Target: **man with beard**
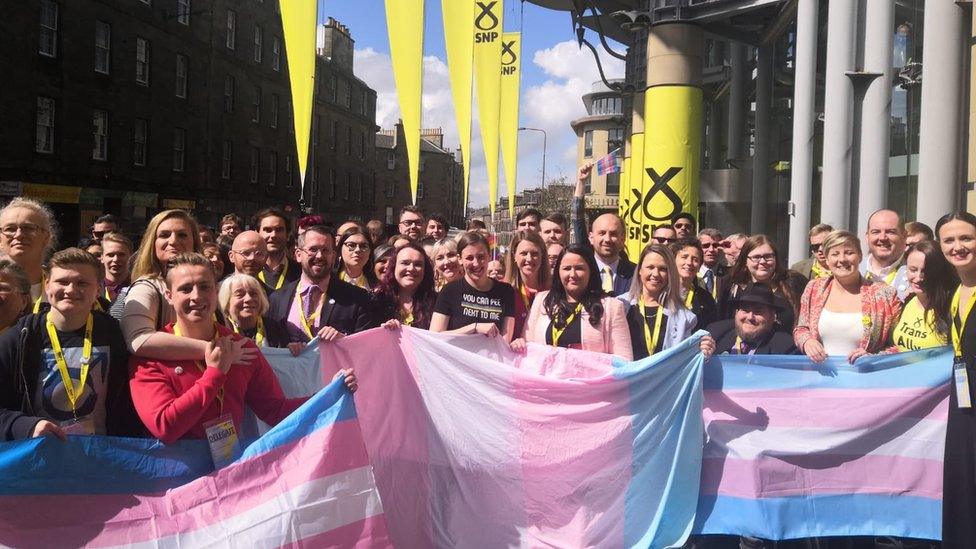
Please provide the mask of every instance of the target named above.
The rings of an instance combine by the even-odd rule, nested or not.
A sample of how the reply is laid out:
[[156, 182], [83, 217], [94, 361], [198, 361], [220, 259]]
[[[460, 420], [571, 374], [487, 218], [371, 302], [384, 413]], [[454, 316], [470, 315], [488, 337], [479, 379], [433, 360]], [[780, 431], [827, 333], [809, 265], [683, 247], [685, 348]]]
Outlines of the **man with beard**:
[[696, 221], [692, 214], [685, 212], [681, 212], [673, 218], [672, 223], [671, 223], [675, 230], [678, 239], [694, 237], [696, 230]]
[[[248, 275], [257, 278], [264, 268], [268, 253], [266, 242], [257, 231], [244, 231], [235, 238], [231, 248], [227, 254], [234, 267], [234, 272]], [[265, 290], [267, 296], [274, 291], [262, 282], [262, 286]]]
[[869, 249], [860, 266], [860, 270], [865, 279], [881, 281], [895, 288], [899, 299], [904, 301], [908, 294], [909, 286], [907, 278], [907, 270], [904, 264], [904, 254], [906, 247], [906, 235], [899, 216], [894, 210], [883, 209], [875, 212], [869, 217], [866, 238]]
[[398, 228], [401, 235], [414, 242], [418, 242], [423, 238], [425, 229], [425, 219], [423, 213], [419, 208], [412, 206], [405, 206], [401, 211]]
[[777, 312], [780, 305], [769, 287], [764, 284], [758, 283], [749, 286], [733, 300], [735, 311], [732, 319], [713, 322], [707, 327], [707, 331], [712, 335], [716, 342], [715, 354], [765, 355], [770, 354], [800, 354], [791, 335], [774, 329]]
[[287, 284], [271, 296], [268, 317], [284, 326], [292, 342], [304, 343], [316, 337], [325, 342], [335, 341], [346, 335], [366, 330], [376, 325], [368, 311], [369, 299], [367, 292], [332, 275], [336, 252], [336, 240], [327, 226], [315, 226], [307, 229], [297, 240], [296, 258], [301, 268], [301, 278]]

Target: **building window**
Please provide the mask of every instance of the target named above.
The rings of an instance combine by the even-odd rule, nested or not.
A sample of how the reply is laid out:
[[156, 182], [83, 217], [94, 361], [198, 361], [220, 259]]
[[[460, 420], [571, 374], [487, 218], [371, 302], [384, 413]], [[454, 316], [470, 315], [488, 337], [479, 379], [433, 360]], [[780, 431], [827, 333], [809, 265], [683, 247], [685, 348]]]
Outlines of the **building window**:
[[236, 35], [237, 13], [228, 9], [226, 19], [226, 35], [225, 44], [227, 49], [234, 50], [236, 47]]
[[593, 101], [591, 115], [618, 115], [622, 113], [622, 99], [619, 97], [603, 97]]
[[418, 181], [417, 196], [418, 199], [422, 199], [424, 196], [424, 181], [421, 179]]
[[150, 70], [150, 47], [149, 42], [145, 39], [136, 37], [136, 83], [145, 86], [149, 86]]
[[94, 110], [92, 116], [92, 152], [91, 156], [93, 160], [103, 161], [107, 160], [108, 140], [108, 113], [103, 110]]
[[285, 183], [286, 187], [291, 188], [292, 186], [292, 159], [291, 155], [285, 155]]
[[366, 155], [366, 132], [359, 133], [360, 139], [360, 150], [359, 159], [365, 159]]
[[338, 95], [338, 77], [334, 74], [330, 74], [330, 99], [332, 103], [336, 103]]
[[347, 172], [345, 174], [345, 184], [343, 188], [343, 199], [347, 200], [350, 198], [350, 194], [351, 178], [352, 178], [351, 173]]
[[587, 130], [584, 134], [584, 157], [591, 157], [593, 153], [592, 151], [593, 147], [593, 130]]
[[269, 169], [270, 173], [269, 186], [275, 186], [277, 183], [277, 175], [278, 155], [276, 151], [271, 151], [269, 158]]
[[55, 100], [51, 98], [38, 96], [37, 101], [36, 126], [36, 132], [35, 151], [41, 153], [54, 153], [55, 125]]
[[260, 123], [261, 115], [261, 88], [255, 85], [254, 90], [253, 101], [253, 105], [252, 122], [256, 123]]
[[233, 76], [228, 75], [225, 79], [224, 92], [224, 113], [233, 113], [234, 109], [235, 80]]
[[105, 75], [110, 73], [111, 35], [111, 25], [102, 21], [96, 21], [95, 26], [95, 50], [94, 71]]
[[40, 29], [39, 36], [38, 53], [44, 56], [51, 57], [57, 57], [57, 44], [59, 17], [59, 7], [57, 3], [52, 0], [41, 0], [40, 11]]
[[179, 98], [186, 98], [188, 90], [188, 57], [177, 53], [176, 58], [175, 94]]
[[395, 152], [396, 151], [392, 150], [388, 152], [387, 161], [387, 169], [391, 171], [396, 169], [396, 157]]
[[221, 169], [221, 178], [225, 180], [229, 180], [231, 176], [232, 166], [233, 146], [233, 142], [229, 140], [224, 140], [222, 146]]
[[[394, 198], [396, 194], [396, 182], [397, 182], [395, 178], [388, 178], [385, 193], [387, 198]], [[391, 150], [391, 156], [393, 153]]]
[[619, 194], [620, 188], [620, 175], [618, 171], [613, 173], [608, 173], [606, 176], [606, 194]]
[[190, 0], [177, 0], [177, 19], [178, 23], [189, 26], [190, 22]]
[[607, 148], [608, 154], [620, 149], [620, 155], [622, 158], [623, 154], [622, 150], [624, 143], [624, 130], [621, 128], [608, 129], [608, 137]]
[[279, 106], [279, 98], [277, 94], [273, 94], [271, 97], [270, 125], [271, 128], [278, 128]]
[[358, 199], [361, 203], [364, 199], [364, 192], [365, 178], [361, 173], [359, 176], [358, 193]]
[[252, 147], [251, 151], [250, 172], [250, 182], [256, 184], [257, 184], [259, 180], [260, 164], [260, 149], [256, 147]]
[[350, 83], [344, 79], [340, 79], [338, 82], [338, 104], [348, 109], [351, 105], [351, 94]]
[[329, 199], [336, 199], [336, 194], [337, 174], [336, 169], [332, 168], [329, 173]]
[[592, 170], [591, 172], [587, 177], [586, 181], [585, 182], [585, 193], [588, 194], [591, 192], [592, 186], [592, 174], [593, 176]]
[[281, 40], [279, 36], [274, 36], [272, 46], [272, 67], [274, 71], [280, 71], [281, 51]]
[[345, 154], [350, 155], [352, 151], [352, 127], [348, 126], [347, 128], [345, 144]]
[[175, 128], [173, 136], [173, 172], [184, 172], [185, 168], [186, 129], [181, 128]]
[[133, 165], [141, 167], [146, 165], [147, 159], [148, 127], [148, 121], [144, 119], [135, 119], [133, 127]]
[[254, 45], [253, 56], [254, 62], [261, 63], [263, 58], [263, 29], [259, 26], [254, 26], [254, 37], [253, 41]]
[[332, 120], [330, 126], [330, 149], [335, 150], [337, 145], [338, 122], [336, 120]]
[[312, 142], [313, 146], [317, 146], [319, 142], [319, 135], [321, 124], [321, 115], [314, 115], [312, 122]]

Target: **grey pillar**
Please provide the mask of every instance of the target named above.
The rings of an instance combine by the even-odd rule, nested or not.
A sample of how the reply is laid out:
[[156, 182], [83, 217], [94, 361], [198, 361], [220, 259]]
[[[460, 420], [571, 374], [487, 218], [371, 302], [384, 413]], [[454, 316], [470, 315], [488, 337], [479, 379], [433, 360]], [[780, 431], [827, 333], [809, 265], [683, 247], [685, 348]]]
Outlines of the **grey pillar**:
[[793, 131], [791, 170], [789, 255], [790, 265], [808, 256], [808, 231], [811, 226], [812, 195], [815, 166], [813, 155], [815, 139], [815, 107], [819, 0], [799, 0], [797, 11], [797, 28], [795, 61]]
[[966, 36], [963, 25], [966, 20], [964, 8], [954, 2], [925, 2], [920, 136], [917, 211], [916, 219], [933, 226], [940, 216], [958, 208], [960, 189], [963, 179], [960, 161], [964, 140], [962, 135], [963, 109], [963, 59]]
[[755, 123], [755, 150], [752, 169], [752, 204], [750, 230], [752, 234], [764, 233], [767, 229], [767, 214], [769, 199], [768, 185], [771, 137], [771, 119], [775, 54], [775, 43], [758, 47], [757, 64]]
[[845, 73], [853, 70], [855, 49], [857, 0], [831, 0], [828, 11], [826, 56], [824, 137], [821, 188], [821, 221], [830, 224], [839, 229], [849, 229], [850, 216], [852, 144], [853, 86]]
[[892, 75], [892, 55], [894, 26], [894, 3], [890, 0], [866, 0], [866, 14], [864, 44], [864, 72], [882, 74], [869, 83], [863, 98], [861, 111], [858, 206], [857, 235], [866, 234], [868, 217], [875, 211], [887, 207], [888, 169], [890, 150], [890, 130]]
[[739, 43], [730, 43], [730, 84], [728, 106], [727, 145], [726, 157], [730, 159], [741, 159], [746, 157], [744, 141], [746, 122], [745, 110], [746, 88], [749, 78], [746, 65], [747, 59], [747, 46]]

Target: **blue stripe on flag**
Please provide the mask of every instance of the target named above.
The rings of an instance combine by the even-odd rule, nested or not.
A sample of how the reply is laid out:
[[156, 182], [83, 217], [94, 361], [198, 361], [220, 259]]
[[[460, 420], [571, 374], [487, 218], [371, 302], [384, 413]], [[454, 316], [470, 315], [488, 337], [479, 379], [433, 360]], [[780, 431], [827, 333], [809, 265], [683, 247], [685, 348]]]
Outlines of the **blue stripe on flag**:
[[[951, 374], [952, 352], [950, 347], [937, 348], [890, 355], [876, 355], [860, 359], [855, 365], [850, 365], [843, 357], [830, 357], [823, 364], [817, 365], [804, 356], [775, 356], [775, 364], [770, 357], [725, 355], [714, 357], [705, 365], [704, 389], [745, 390], [791, 389], [890, 389], [939, 386], [947, 382]], [[901, 366], [898, 377], [890, 375], [884, 371], [896, 366]]]
[[[851, 494], [796, 497], [748, 499], [725, 496], [701, 496], [695, 530], [696, 534], [736, 534], [774, 540], [829, 536], [892, 536], [939, 540], [941, 536], [942, 504], [940, 500], [901, 495]], [[749, 525], [748, 530], [741, 525]]]

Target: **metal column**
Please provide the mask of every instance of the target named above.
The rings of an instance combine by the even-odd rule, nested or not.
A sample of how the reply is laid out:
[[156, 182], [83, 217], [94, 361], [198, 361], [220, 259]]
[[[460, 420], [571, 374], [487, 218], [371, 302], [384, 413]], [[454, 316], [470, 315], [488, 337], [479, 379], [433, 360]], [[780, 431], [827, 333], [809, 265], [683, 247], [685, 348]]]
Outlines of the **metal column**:
[[808, 256], [808, 231], [811, 226], [812, 195], [815, 166], [813, 155], [815, 140], [815, 107], [819, 0], [799, 0], [797, 11], [797, 33], [796, 40], [793, 118], [793, 134], [791, 172], [789, 252], [790, 265]]
[[831, 0], [828, 9], [826, 56], [824, 136], [821, 187], [821, 220], [839, 229], [849, 228], [850, 218], [852, 149], [853, 87], [845, 73], [854, 69], [857, 0]]
[[965, 45], [964, 24], [967, 20], [964, 9], [959, 4], [949, 1], [925, 2], [921, 111], [917, 208], [917, 220], [933, 225], [940, 216], [959, 207], [959, 195], [963, 180], [961, 167], [963, 104], [963, 56]]
[[726, 155], [728, 159], [741, 159], [746, 157], [744, 142], [746, 123], [745, 109], [746, 87], [749, 78], [746, 65], [747, 61], [747, 46], [732, 42], [730, 46], [730, 60], [731, 78], [728, 103], [727, 146]]
[[757, 80], [755, 118], [755, 149], [752, 168], [752, 201], [750, 231], [754, 234], [764, 233], [767, 228], [767, 214], [769, 199], [768, 188], [771, 140], [771, 117], [773, 94], [773, 78], [775, 59], [775, 43], [760, 45], [757, 54]]
[[866, 234], [868, 217], [874, 212], [887, 207], [888, 173], [890, 150], [890, 130], [892, 79], [892, 55], [894, 26], [894, 3], [890, 0], [866, 0], [866, 14], [864, 44], [864, 72], [881, 74], [869, 83], [863, 98], [861, 113], [857, 234]]

